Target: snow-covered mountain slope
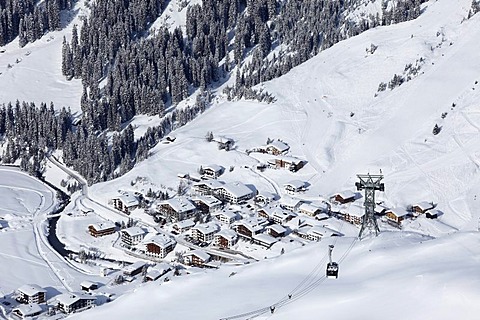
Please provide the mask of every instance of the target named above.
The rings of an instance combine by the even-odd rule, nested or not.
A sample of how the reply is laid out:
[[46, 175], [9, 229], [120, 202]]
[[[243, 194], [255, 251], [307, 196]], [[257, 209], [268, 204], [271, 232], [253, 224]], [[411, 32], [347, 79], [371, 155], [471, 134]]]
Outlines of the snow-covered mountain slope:
[[[385, 193], [379, 195], [388, 207], [405, 206], [420, 201], [434, 201], [444, 213], [434, 224], [419, 218], [402, 232], [384, 232], [378, 238], [356, 242], [348, 237], [337, 239], [335, 252], [341, 264], [339, 280], [322, 281], [329, 240], [307, 246], [275, 259], [270, 259], [245, 267], [223, 267], [217, 270], [175, 279], [167, 284], [147, 285], [113, 303], [78, 315], [76, 319], [103, 317], [154, 319], [216, 319], [266, 308], [263, 318], [280, 319], [315, 319], [321, 316], [336, 319], [426, 319], [477, 319], [480, 277], [478, 266], [480, 259], [480, 235], [477, 231], [480, 208], [476, 196], [479, 192], [480, 119], [478, 115], [480, 96], [480, 14], [466, 20], [471, 0], [433, 0], [426, 3], [423, 14], [417, 20], [393, 26], [377, 28], [335, 45], [281, 78], [263, 85], [278, 101], [269, 105], [252, 102], [218, 102], [197, 119], [175, 132], [176, 142], [158, 145], [149, 159], [137, 165], [130, 173], [114, 181], [96, 185], [91, 193], [106, 202], [118, 189], [146, 190], [150, 187], [177, 187], [177, 173], [195, 173], [199, 166], [212, 163], [235, 168], [223, 176], [226, 181], [239, 180], [253, 184], [261, 191], [278, 191], [283, 183], [293, 179], [306, 180], [311, 184], [304, 197], [313, 199], [347, 189], [353, 189], [357, 173], [378, 173], [381, 169], [385, 177]], [[258, 162], [243, 151], [266, 143], [267, 137], [289, 142], [292, 154], [308, 161], [307, 166], [296, 173], [268, 169], [262, 176], [249, 168]], [[380, 82], [388, 83], [395, 75], [406, 75], [406, 64], [421, 65], [419, 73], [397, 88], [377, 92]], [[225, 153], [203, 139], [207, 132], [236, 139], [237, 150]], [[317, 273], [294, 291], [318, 264]], [[268, 314], [268, 306], [281, 302], [274, 314]], [[432, 133], [435, 123], [443, 129], [436, 136]], [[373, 54], [366, 51], [372, 44], [378, 47]]]

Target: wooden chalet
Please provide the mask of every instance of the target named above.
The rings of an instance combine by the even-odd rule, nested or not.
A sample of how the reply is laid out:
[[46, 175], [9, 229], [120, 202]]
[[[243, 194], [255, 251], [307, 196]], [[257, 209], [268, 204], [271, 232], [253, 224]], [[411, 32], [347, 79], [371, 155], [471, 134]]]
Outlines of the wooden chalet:
[[196, 215], [197, 209], [195, 205], [188, 198], [184, 197], [176, 197], [171, 199], [165, 200], [158, 204], [157, 209], [161, 215], [170, 220], [175, 222], [180, 221], [187, 219], [192, 218]]
[[265, 146], [265, 152], [266, 152], [273, 155], [278, 155], [286, 153], [290, 148], [286, 143], [280, 140], [275, 140]]
[[241, 182], [232, 182], [225, 184], [221, 186], [217, 189], [215, 191], [216, 196], [225, 201], [234, 204], [244, 201], [248, 200], [254, 197], [256, 193], [256, 189], [255, 191], [251, 189], [246, 185]]
[[435, 219], [442, 215], [444, 213], [439, 210], [435, 209], [430, 209], [425, 212], [426, 217], [430, 219]]
[[237, 242], [238, 238], [238, 237], [235, 231], [230, 229], [224, 229], [214, 235], [214, 244], [219, 247], [224, 248], [231, 248]]
[[284, 189], [286, 193], [292, 195], [297, 193], [302, 192], [306, 190], [307, 186], [305, 182], [300, 180], [293, 180], [285, 184], [284, 185]]
[[292, 172], [296, 172], [302, 168], [303, 168], [306, 163], [306, 161], [298, 159], [298, 158], [283, 156], [278, 156], [274, 159], [267, 160], [270, 167], [287, 169]]
[[[31, 319], [36, 316], [40, 315], [43, 311], [42, 307], [36, 303], [32, 303], [30, 304], [24, 304], [20, 305], [12, 310], [12, 314], [17, 318], [22, 319]], [[11, 319], [16, 319], [12, 317]]]
[[57, 309], [67, 314], [69, 314], [85, 310], [95, 306], [96, 304], [96, 297], [89, 295], [85, 295], [78, 293], [65, 293], [56, 297], [56, 305]]
[[141, 228], [136, 226], [132, 227], [121, 230], [121, 240], [124, 245], [128, 248], [129, 248], [140, 243], [144, 238], [147, 232]]
[[156, 258], [163, 259], [167, 256], [167, 254], [173, 251], [176, 245], [176, 241], [168, 236], [164, 234], [158, 234], [143, 241], [146, 247], [145, 254], [152, 257]]
[[115, 198], [112, 199], [112, 201], [114, 208], [127, 214], [139, 207], [140, 202], [138, 198], [135, 194], [129, 193], [125, 193], [120, 195]]
[[35, 284], [26, 284], [28, 285], [24, 285], [17, 289], [17, 298], [16, 296], [17, 301], [23, 304], [29, 304], [36, 303], [38, 304], [46, 302], [46, 295], [47, 291], [39, 286]]
[[262, 205], [266, 205], [275, 200], [278, 196], [272, 193], [263, 191], [257, 194], [254, 199], [255, 203]]
[[222, 201], [211, 195], [202, 195], [192, 198], [192, 200], [199, 211], [200, 211], [204, 214], [212, 213], [219, 210], [223, 207], [223, 205]]
[[193, 187], [194, 192], [195, 192], [200, 195], [215, 195], [217, 189], [218, 189], [225, 184], [223, 181], [215, 180], [208, 180], [206, 181], [202, 181], [194, 184]]
[[187, 265], [202, 267], [211, 260], [211, 258], [209, 254], [201, 250], [194, 250], [184, 254], [184, 259]]
[[194, 227], [195, 223], [193, 220], [194, 219], [188, 219], [174, 223], [172, 227], [172, 232], [178, 234], [184, 233], [185, 232], [189, 230], [193, 227]]
[[337, 193], [333, 195], [332, 195], [330, 199], [335, 202], [340, 204], [344, 204], [355, 201], [356, 193], [353, 192], [349, 190], [345, 190], [345, 191]]
[[237, 236], [244, 238], [248, 240], [251, 240], [254, 235], [259, 233], [263, 231], [264, 229], [264, 225], [266, 221], [264, 218], [263, 220], [257, 219], [244, 219], [238, 221], [234, 223], [232, 227], [234, 231], [239, 235]]
[[260, 233], [258, 234], [253, 235], [252, 239], [253, 243], [260, 245], [268, 249], [269, 248], [279, 240], [267, 234], [263, 233]]
[[115, 233], [116, 229], [116, 227], [114, 223], [110, 222], [103, 222], [101, 223], [91, 224], [88, 226], [88, 230], [91, 235], [95, 237], [100, 237], [108, 235]]
[[191, 229], [191, 237], [196, 240], [203, 242], [209, 242], [213, 240], [214, 236], [220, 229], [218, 225], [212, 222], [211, 222], [204, 224], [200, 224], [196, 226]]
[[134, 263], [123, 268], [123, 274], [127, 276], [134, 276], [141, 273], [143, 270], [143, 269], [147, 267], [147, 263], [142, 261], [138, 261]]
[[277, 224], [273, 224], [266, 227], [266, 233], [275, 238], [284, 237], [286, 234], [287, 229], [282, 226]]
[[225, 169], [221, 166], [213, 164], [211, 165], [203, 166], [202, 169], [203, 171], [202, 178], [209, 179], [216, 179], [223, 173]]
[[228, 210], [223, 210], [218, 212], [217, 212], [213, 215], [217, 220], [223, 224], [229, 225], [233, 223], [240, 218], [240, 216], [236, 211]]
[[302, 203], [299, 207], [298, 209], [301, 214], [304, 214], [313, 217], [321, 213], [322, 213], [323, 209], [313, 204], [309, 203]]
[[146, 281], [154, 281], [164, 275], [168, 272], [172, 270], [172, 268], [169, 264], [165, 263], [160, 263], [148, 269], [147, 273], [145, 276]]
[[82, 291], [90, 292], [90, 291], [98, 289], [98, 283], [96, 282], [94, 282], [86, 280], [80, 283], [80, 288], [81, 286]]
[[414, 216], [419, 216], [417, 215], [425, 214], [427, 211], [435, 208], [435, 205], [432, 203], [425, 201], [412, 205], [412, 212]]
[[406, 219], [410, 214], [405, 208], [394, 208], [390, 209], [385, 210], [385, 217], [388, 221], [398, 224], [396, 225], [400, 225], [402, 221]]
[[361, 225], [363, 217], [365, 213], [365, 209], [363, 206], [351, 205], [346, 209], [340, 211], [340, 216], [346, 221], [351, 223], [355, 225]]

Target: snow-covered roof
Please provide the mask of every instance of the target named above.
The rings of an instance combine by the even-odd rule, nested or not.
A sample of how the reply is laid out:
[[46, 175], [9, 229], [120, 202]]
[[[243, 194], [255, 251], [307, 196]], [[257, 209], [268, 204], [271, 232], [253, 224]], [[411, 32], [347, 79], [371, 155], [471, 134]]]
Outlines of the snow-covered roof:
[[345, 190], [334, 194], [333, 197], [337, 196], [337, 195], [343, 198], [344, 199], [348, 199], [354, 197], [355, 197], [356, 194], [353, 191], [349, 190]]
[[116, 227], [114, 223], [109, 221], [104, 221], [106, 222], [102, 222], [89, 225], [92, 226], [96, 231], [110, 229], [110, 228], [114, 228]]
[[124, 267], [123, 270], [125, 272], [130, 273], [140, 268], [144, 268], [143, 267], [148, 264], [147, 263], [142, 261], [138, 261], [130, 265]]
[[261, 198], [269, 200], [276, 200], [274, 199], [278, 196], [277, 195], [270, 192], [264, 191], [260, 192], [259, 193], [256, 197], [259, 198]]
[[303, 202], [303, 201], [299, 199], [286, 196], [285, 196], [281, 198], [280, 203], [285, 206], [294, 207], [298, 205]]
[[122, 232], [126, 233], [131, 237], [133, 237], [146, 234], [146, 231], [139, 227], [135, 226], [134, 226], [132, 227], [131, 227], [121, 230]]
[[253, 191], [247, 186], [241, 182], [237, 181], [235, 182], [231, 182], [226, 184], [221, 187], [222, 188], [227, 192], [232, 195], [238, 198], [248, 195], [253, 193]]
[[98, 286], [98, 283], [87, 280], [85, 280], [81, 282], [80, 285], [82, 287], [90, 288], [94, 286]]
[[362, 217], [365, 213], [365, 207], [357, 205], [350, 205], [346, 210], [342, 210], [342, 212], [343, 212], [350, 215], [351, 216]]
[[272, 147], [280, 151], [280, 152], [284, 152], [288, 150], [290, 148], [287, 144], [282, 141], [278, 140], [275, 140], [268, 144], [267, 147]]
[[203, 166], [203, 169], [206, 170], [210, 170], [215, 172], [219, 172], [223, 171], [224, 168], [222, 166], [214, 164], [210, 164], [210, 165]]
[[392, 212], [395, 216], [400, 217], [404, 216], [409, 214], [409, 213], [405, 208], [401, 207], [394, 207], [396, 208], [392, 208], [385, 211], [388, 212]]
[[29, 296], [34, 296], [34, 295], [39, 293], [42, 292], [46, 293], [46, 290], [39, 286], [35, 284], [27, 284], [22, 286], [17, 290]]
[[283, 226], [276, 224], [272, 224], [267, 227], [267, 229], [270, 229], [274, 231], [279, 234], [282, 233], [286, 232], [286, 230]]
[[62, 304], [66, 306], [69, 306], [80, 300], [96, 300], [95, 296], [80, 294], [82, 293], [65, 293], [56, 297], [55, 300]]
[[143, 241], [144, 244], [148, 244], [151, 243], [156, 245], [161, 248], [166, 248], [172, 245], [176, 245], [176, 241], [168, 236], [164, 234], [158, 234], [148, 239]]
[[152, 267], [151, 267], [149, 271], [151, 271], [156, 270], [162, 272], [160, 273], [164, 273], [172, 269], [172, 266], [167, 263], [163, 262], [161, 263], [159, 263]]
[[137, 197], [134, 194], [127, 192], [124, 193], [119, 195], [117, 198], [121, 200], [123, 204], [127, 207], [137, 206], [139, 205], [139, 201]]
[[293, 180], [286, 183], [285, 182], [284, 187], [290, 186], [296, 189], [301, 189], [305, 187], [306, 185], [307, 184], [303, 181], [299, 180]]
[[200, 224], [194, 227], [193, 229], [195, 229], [204, 234], [209, 234], [217, 232], [219, 230], [219, 226], [216, 224], [212, 222], [211, 222], [204, 224]]
[[281, 160], [286, 163], [289, 164], [297, 164], [304, 160], [302, 160], [298, 158], [290, 156], [280, 155], [276, 155], [275, 158], [268, 160], [267, 162], [271, 164], [275, 164], [276, 160]]
[[42, 312], [42, 310], [41, 306], [36, 303], [31, 303], [33, 304], [22, 304], [17, 307], [13, 309], [13, 311], [17, 311], [19, 313], [24, 317], [27, 317], [32, 316], [38, 313]]
[[223, 229], [219, 231], [216, 236], [221, 236], [226, 239], [230, 241], [232, 241], [236, 239], [237, 238], [237, 234], [234, 230], [230, 229]]
[[282, 210], [274, 210], [274, 212], [272, 214], [272, 218], [277, 218], [282, 219], [280, 220], [286, 219], [289, 217], [295, 217], [298, 215], [294, 213], [294, 212]]
[[431, 203], [426, 201], [422, 201], [422, 202], [417, 203], [412, 206], [416, 207], [415, 206], [420, 208], [422, 210], [426, 210], [434, 208], [434, 205]]
[[210, 255], [204, 251], [199, 249], [198, 249], [185, 253], [186, 257], [187, 256], [195, 255], [196, 256], [202, 260], [204, 261], [208, 261], [210, 259]]
[[321, 236], [326, 236], [341, 235], [340, 233], [336, 231], [326, 227], [318, 225], [316, 225], [312, 227], [306, 232], [309, 234]]
[[206, 186], [211, 189], [217, 189], [221, 187], [226, 183], [220, 180], [207, 180], [205, 181], [199, 182], [194, 184], [194, 187], [197, 187], [205, 185]]
[[272, 245], [277, 242], [279, 240], [267, 234], [260, 233], [262, 234], [257, 234], [253, 235], [253, 239], [266, 244], [268, 245]]
[[234, 211], [228, 210], [224, 210], [214, 213], [214, 216], [223, 216], [227, 218], [228, 219], [234, 219], [238, 217], [238, 213]]
[[222, 203], [220, 200], [215, 197], [211, 195], [203, 195], [205, 196], [200, 195], [195, 197], [191, 199], [194, 201], [199, 201], [206, 205], [210, 207], [218, 205], [221, 205]]
[[176, 225], [179, 229], [189, 228], [194, 226], [195, 224], [195, 222], [191, 219], [185, 219], [187, 220], [180, 221], [175, 223], [174, 226]]
[[321, 208], [317, 206], [310, 203], [303, 203], [299, 206], [299, 210], [300, 210], [312, 213], [316, 212], [317, 210], [321, 210]]
[[260, 231], [264, 229], [263, 222], [264, 224], [266, 220], [261, 218], [257, 219], [253, 218], [249, 219], [243, 219], [234, 223], [234, 225], [242, 225], [254, 233]]
[[187, 198], [185, 197], [176, 197], [171, 199], [165, 200], [159, 203], [159, 205], [163, 205], [168, 204], [174, 210], [179, 213], [186, 212], [196, 209], [195, 205]]

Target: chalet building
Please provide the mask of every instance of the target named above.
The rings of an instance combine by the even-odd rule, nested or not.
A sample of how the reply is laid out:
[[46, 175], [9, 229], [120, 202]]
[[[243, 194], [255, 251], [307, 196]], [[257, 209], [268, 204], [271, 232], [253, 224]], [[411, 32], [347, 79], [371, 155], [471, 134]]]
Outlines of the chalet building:
[[260, 245], [268, 249], [275, 243], [279, 240], [267, 234], [261, 233], [259, 234], [257, 234], [253, 235], [252, 239], [253, 243]]
[[210, 214], [219, 210], [223, 207], [223, 205], [222, 201], [211, 195], [203, 195], [205, 196], [200, 195], [192, 199], [197, 209], [198, 210], [202, 212], [204, 214]]
[[288, 210], [275, 210], [272, 215], [271, 218], [271, 219], [274, 223], [282, 225], [293, 219], [293, 218], [297, 216], [298, 215]]
[[283, 237], [286, 235], [286, 231], [287, 231], [284, 227], [278, 224], [273, 224], [268, 226], [267, 225], [266, 230], [267, 234], [275, 238]]
[[262, 205], [266, 205], [270, 203], [276, 199], [278, 197], [274, 194], [269, 192], [265, 192], [265, 191], [257, 194], [254, 199], [255, 203]]
[[216, 179], [224, 172], [224, 168], [223, 167], [218, 165], [212, 164], [213, 165], [209, 165], [202, 167], [203, 172], [202, 177], [202, 178], [209, 179]]
[[144, 238], [146, 234], [146, 231], [139, 227], [133, 226], [135, 227], [132, 227], [121, 230], [121, 240], [124, 245], [128, 248], [129, 248], [140, 243]]
[[234, 204], [238, 203], [242, 201], [248, 200], [254, 197], [255, 193], [254, 191], [244, 184], [240, 182], [232, 182], [221, 186], [215, 192], [218, 197], [230, 203]]
[[385, 211], [385, 216], [387, 220], [388, 221], [393, 222], [399, 225], [400, 225], [403, 220], [410, 214], [406, 209], [402, 208], [393, 208]]
[[337, 193], [331, 196], [331, 201], [334, 202], [341, 204], [343, 204], [355, 201], [356, 194], [353, 192], [349, 190], [345, 190], [345, 191]]
[[278, 156], [274, 159], [268, 160], [269, 167], [270, 166], [278, 169], [282, 168], [287, 169], [292, 172], [296, 172], [302, 168], [303, 168], [306, 162], [302, 160], [292, 157], [282, 156]]
[[67, 314], [69, 314], [85, 310], [95, 306], [96, 304], [96, 297], [89, 295], [85, 295], [78, 293], [65, 293], [56, 297], [57, 305], [57, 309]]
[[191, 237], [196, 240], [203, 242], [209, 242], [213, 240], [214, 236], [219, 230], [220, 229], [218, 225], [212, 222], [211, 222], [204, 224], [200, 224], [191, 229]]
[[251, 219], [247, 220], [246, 219], [235, 222], [232, 227], [234, 231], [239, 235], [237, 236], [244, 238], [248, 240], [251, 240], [254, 235], [259, 233], [263, 231], [264, 229], [264, 225], [266, 221], [265, 219], [261, 220], [262, 219], [255, 220], [257, 219]]
[[173, 251], [176, 245], [176, 241], [168, 236], [163, 234], [158, 234], [143, 242], [146, 247], [145, 254], [152, 257], [156, 258], [163, 259], [167, 256], [167, 254]]
[[235, 144], [235, 143], [233, 139], [227, 137], [223, 137], [219, 136], [220, 137], [214, 137], [212, 141], [216, 142], [218, 146], [218, 147], [221, 151], [223, 149], [227, 151], [232, 150]]
[[319, 207], [309, 203], [303, 203], [299, 206], [298, 210], [301, 214], [305, 214], [309, 216], [313, 217], [321, 213], [322, 213], [322, 208]]
[[83, 291], [90, 292], [90, 291], [98, 289], [98, 283], [86, 280], [80, 283], [81, 288]]
[[205, 181], [199, 182], [194, 184], [193, 187], [194, 192], [200, 195], [215, 195], [216, 190], [223, 186], [225, 184], [223, 181], [213, 180], [207, 180], [209, 181]]
[[180, 221], [173, 224], [172, 229], [172, 233], [179, 234], [183, 233], [191, 229], [195, 224], [196, 223], [192, 220], [194, 219], [185, 219], [187, 220]]
[[131, 193], [124, 193], [115, 198], [112, 199], [112, 201], [114, 208], [127, 214], [139, 207], [140, 203], [140, 202], [136, 195], [135, 195]]
[[237, 212], [230, 210], [224, 210], [215, 213], [214, 216], [217, 220], [223, 224], [229, 225], [233, 223], [238, 219], [240, 218], [239, 214]]
[[180, 221], [187, 219], [192, 218], [196, 215], [197, 211], [195, 206], [188, 198], [184, 197], [176, 197], [171, 199], [165, 200], [158, 204], [157, 209], [161, 215], [170, 220], [175, 222]]
[[318, 225], [315, 225], [311, 226], [307, 224], [308, 225], [303, 225], [294, 232], [296, 235], [304, 239], [312, 241], [320, 241], [322, 238], [326, 237], [341, 236], [342, 234], [336, 231], [326, 227]]
[[138, 261], [134, 263], [123, 268], [123, 274], [127, 276], [134, 276], [141, 273], [143, 270], [143, 269], [147, 267], [147, 263], [142, 261]]
[[12, 310], [12, 314], [17, 318], [12, 317], [11, 319], [17, 319], [15, 318], [24, 319], [30, 319], [36, 316], [41, 314], [43, 311], [42, 307], [36, 303], [30, 303], [32, 304], [20, 305]]
[[360, 225], [362, 224], [362, 220], [365, 213], [365, 208], [360, 206], [354, 205], [350, 205], [349, 208], [340, 212], [340, 216], [344, 216], [343, 217], [344, 220], [351, 223], [355, 225]]
[[424, 201], [416, 204], [412, 205], [412, 212], [414, 216], [418, 216], [419, 215], [424, 214], [429, 210], [434, 209], [435, 205], [433, 203], [429, 203], [429, 202]]
[[427, 218], [431, 219], [435, 219], [442, 215], [444, 213], [439, 210], [435, 209], [431, 209], [425, 212]]
[[286, 193], [292, 195], [297, 193], [302, 192], [306, 190], [306, 183], [303, 181], [298, 180], [294, 180], [284, 184], [284, 189]]
[[211, 259], [210, 255], [205, 252], [201, 250], [194, 250], [184, 254], [184, 259], [186, 264], [189, 265], [193, 266], [202, 267], [211, 260]]
[[147, 282], [148, 281], [154, 281], [164, 275], [168, 272], [172, 270], [172, 268], [169, 264], [165, 263], [161, 263], [149, 268], [149, 269], [145, 277]]
[[224, 248], [230, 248], [234, 245], [235, 245], [238, 239], [238, 237], [235, 231], [230, 229], [224, 229], [215, 234], [214, 239], [214, 244], [219, 247]]
[[88, 226], [88, 230], [91, 235], [95, 237], [100, 237], [115, 233], [116, 229], [116, 227], [114, 223], [110, 222], [103, 222], [101, 223], [91, 224]]
[[26, 284], [28, 285], [24, 285], [17, 289], [18, 294], [16, 300], [23, 304], [31, 304], [36, 303], [38, 304], [46, 302], [46, 290], [35, 284]]
[[282, 141], [278, 140], [275, 140], [268, 144], [265, 148], [265, 152], [266, 152], [273, 155], [278, 155], [286, 153], [290, 148], [287, 144]]
[[286, 196], [280, 199], [280, 205], [283, 209], [293, 211], [291, 212], [296, 212], [299, 208], [303, 201], [298, 199]]

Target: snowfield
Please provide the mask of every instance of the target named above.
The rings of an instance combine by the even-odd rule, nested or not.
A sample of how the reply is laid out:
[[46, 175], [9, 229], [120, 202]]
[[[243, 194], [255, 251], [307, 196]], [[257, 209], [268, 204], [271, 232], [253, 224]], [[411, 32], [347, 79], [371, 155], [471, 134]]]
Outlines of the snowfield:
[[[320, 203], [338, 191], [354, 190], [358, 174], [384, 174], [385, 192], [377, 192], [377, 201], [387, 208], [406, 207], [422, 201], [433, 202], [442, 213], [436, 220], [423, 217], [405, 220], [401, 230], [380, 221], [381, 235], [360, 240], [356, 238], [359, 229], [350, 224], [333, 219], [326, 220], [327, 226], [345, 235], [304, 244], [293, 242], [281, 256], [279, 244], [267, 250], [248, 253], [261, 261], [241, 266], [221, 265], [219, 269], [191, 269], [192, 273], [146, 284], [140, 281], [114, 287], [98, 274], [105, 265], [83, 265], [64, 261], [36, 238], [45, 225], [40, 223], [54, 205], [54, 192], [20, 172], [1, 170], [0, 205], [2, 248], [0, 253], [1, 291], [9, 292], [26, 283], [36, 283], [62, 292], [79, 290], [77, 285], [84, 279], [100, 281], [104, 289], [119, 296], [114, 302], [74, 315], [72, 319], [112, 318], [119, 319], [448, 319], [478, 319], [480, 308], [480, 193], [480, 13], [466, 20], [472, 0], [429, 0], [418, 19], [396, 25], [376, 28], [335, 45], [280, 78], [260, 85], [277, 98], [270, 104], [247, 101], [226, 101], [219, 90], [212, 106], [195, 120], [172, 133], [173, 142], [163, 141], [154, 148], [150, 157], [121, 178], [82, 189], [75, 194], [57, 226], [59, 236], [69, 249], [78, 250], [93, 245], [118, 260], [133, 259], [114, 246], [118, 234], [91, 241], [86, 229], [89, 224], [107, 220], [118, 222], [127, 219], [112, 210], [109, 201], [121, 191], [146, 192], [151, 189], [175, 194], [183, 174], [197, 175], [199, 166], [217, 164], [227, 169], [220, 179], [227, 182], [240, 181], [261, 191], [274, 193], [285, 199], [284, 184], [294, 180], [305, 181], [309, 187], [298, 198]], [[0, 102], [16, 99], [50, 101], [79, 110], [81, 83], [64, 81], [59, 70], [61, 36], [53, 33], [54, 38], [18, 49], [12, 44], [0, 58], [0, 67], [10, 62], [15, 55], [22, 56], [22, 61], [0, 72]], [[265, 155], [245, 152], [266, 144], [267, 138], [284, 140], [290, 147], [289, 155], [307, 162], [298, 172], [269, 168], [262, 172], [255, 168], [267, 160]], [[152, 26], [182, 24], [185, 10], [178, 12], [178, 2], [170, 1], [169, 10]], [[329, 244], [334, 244], [333, 258], [340, 264], [339, 279], [324, 279]], [[232, 138], [236, 144], [232, 151], [219, 150], [215, 142], [206, 142], [205, 135], [210, 131], [219, 139]], [[56, 184], [69, 178], [50, 162], [46, 178]], [[378, 91], [380, 83], [389, 83], [396, 74], [411, 78], [395, 88]], [[133, 123], [138, 137], [153, 119], [139, 116]], [[152, 228], [152, 219], [139, 210], [131, 215], [141, 220], [144, 227]], [[111, 263], [109, 273], [114, 275], [121, 267]], [[411, 73], [408, 64], [419, 67], [418, 74]], [[373, 43], [377, 48], [373, 53], [368, 51]], [[437, 134], [432, 133], [435, 125], [441, 129]]]

